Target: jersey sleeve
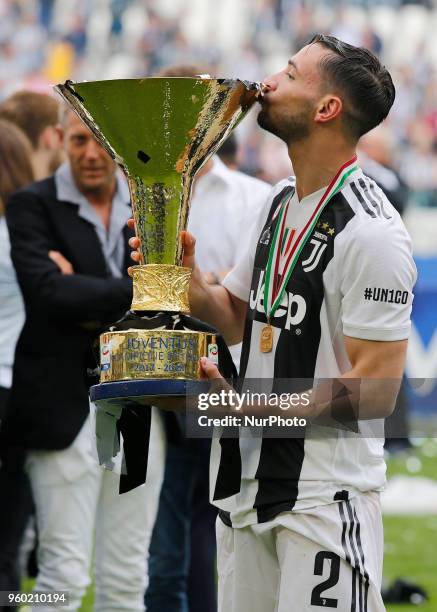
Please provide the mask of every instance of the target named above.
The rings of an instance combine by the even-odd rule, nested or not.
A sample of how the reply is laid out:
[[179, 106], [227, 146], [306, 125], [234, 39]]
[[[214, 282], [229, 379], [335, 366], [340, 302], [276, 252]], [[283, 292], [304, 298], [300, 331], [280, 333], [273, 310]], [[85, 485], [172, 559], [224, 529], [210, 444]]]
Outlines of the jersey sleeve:
[[366, 224], [358, 228], [349, 242], [347, 250], [344, 254], [344, 265], [341, 272], [342, 322], [344, 335], [360, 339], [382, 341], [394, 341], [408, 339], [411, 325], [410, 320], [413, 297], [413, 288], [416, 278], [416, 269], [411, 251], [411, 241], [401, 221], [395, 224], [379, 224], [373, 227]]

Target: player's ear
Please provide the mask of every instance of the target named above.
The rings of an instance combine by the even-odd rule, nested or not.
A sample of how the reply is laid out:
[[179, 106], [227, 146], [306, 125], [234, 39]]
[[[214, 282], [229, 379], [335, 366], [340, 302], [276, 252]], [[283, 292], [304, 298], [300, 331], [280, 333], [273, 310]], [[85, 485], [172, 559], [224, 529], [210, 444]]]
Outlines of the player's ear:
[[316, 109], [316, 113], [315, 118], [316, 123], [326, 123], [333, 120], [339, 116], [343, 109], [343, 103], [340, 97], [330, 94], [328, 94], [321, 99]]

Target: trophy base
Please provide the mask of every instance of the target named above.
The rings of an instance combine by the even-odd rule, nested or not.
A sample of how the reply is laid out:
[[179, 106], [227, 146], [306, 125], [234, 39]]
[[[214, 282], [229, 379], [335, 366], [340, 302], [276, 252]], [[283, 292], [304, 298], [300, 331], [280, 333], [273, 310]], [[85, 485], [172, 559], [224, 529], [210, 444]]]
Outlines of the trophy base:
[[147, 380], [136, 380], [105, 383], [95, 385], [90, 388], [90, 400], [98, 405], [101, 402], [107, 402], [124, 405], [126, 402], [130, 402], [143, 405], [153, 405], [153, 398], [159, 397], [161, 399], [164, 397], [173, 398], [191, 396], [208, 391], [210, 384], [208, 380], [189, 381], [185, 380], [174, 380], [151, 379]]
[[109, 383], [117, 381], [126, 381], [145, 380], [156, 381], [163, 378], [161, 388], [165, 389], [165, 384], [174, 381], [199, 380], [201, 376], [199, 361], [202, 356], [217, 358], [217, 343], [216, 335], [210, 332], [174, 329], [161, 329], [133, 329], [104, 332], [100, 337], [100, 383]]

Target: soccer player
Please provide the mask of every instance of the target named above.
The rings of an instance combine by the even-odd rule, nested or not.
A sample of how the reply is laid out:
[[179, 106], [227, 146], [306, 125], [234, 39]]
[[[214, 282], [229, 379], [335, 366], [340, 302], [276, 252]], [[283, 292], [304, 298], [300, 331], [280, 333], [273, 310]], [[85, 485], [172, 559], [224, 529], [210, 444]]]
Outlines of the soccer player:
[[[334, 405], [316, 401], [290, 406], [286, 416], [304, 416], [308, 423], [302, 437], [272, 438], [251, 430], [242, 432], [239, 441], [215, 437], [211, 457], [211, 501], [220, 509], [217, 523], [219, 607], [222, 612], [300, 612], [330, 608], [343, 612], [378, 612], [385, 609], [380, 594], [383, 540], [379, 492], [386, 482], [382, 440], [372, 436], [373, 424], [393, 411], [397, 386], [388, 383], [402, 377], [409, 329], [415, 271], [409, 238], [397, 212], [374, 182], [365, 176], [357, 165], [355, 150], [359, 138], [386, 118], [396, 95], [390, 74], [368, 50], [349, 45], [329, 36], [319, 35], [289, 60], [285, 68], [265, 81], [267, 91], [261, 101], [258, 124], [286, 141], [296, 180], [285, 180], [273, 189], [269, 203], [258, 221], [257, 235], [247, 253], [219, 287], [207, 285], [194, 264], [194, 238], [184, 233], [185, 265], [193, 267], [190, 295], [191, 313], [217, 327], [230, 344], [243, 340], [240, 375], [247, 379], [271, 379], [273, 390], [280, 379], [310, 379], [373, 380], [379, 402], [362, 385], [358, 429], [326, 426]], [[213, 380], [221, 377], [214, 364], [202, 358], [203, 373]], [[133, 239], [130, 246], [138, 247], [138, 239]]]

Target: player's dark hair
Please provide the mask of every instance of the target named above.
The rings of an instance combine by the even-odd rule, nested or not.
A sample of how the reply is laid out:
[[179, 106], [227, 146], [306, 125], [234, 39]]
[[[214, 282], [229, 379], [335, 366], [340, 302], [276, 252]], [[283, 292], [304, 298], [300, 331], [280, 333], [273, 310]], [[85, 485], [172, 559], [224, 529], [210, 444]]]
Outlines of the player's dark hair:
[[317, 34], [312, 38], [308, 44], [319, 44], [333, 52], [323, 57], [320, 62], [320, 69], [327, 86], [335, 88], [342, 96], [344, 104], [344, 121], [345, 127], [352, 136], [357, 139], [381, 123], [387, 116], [393, 104], [395, 97], [395, 88], [390, 74], [375, 55], [367, 49], [350, 45], [332, 36]]

